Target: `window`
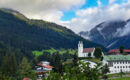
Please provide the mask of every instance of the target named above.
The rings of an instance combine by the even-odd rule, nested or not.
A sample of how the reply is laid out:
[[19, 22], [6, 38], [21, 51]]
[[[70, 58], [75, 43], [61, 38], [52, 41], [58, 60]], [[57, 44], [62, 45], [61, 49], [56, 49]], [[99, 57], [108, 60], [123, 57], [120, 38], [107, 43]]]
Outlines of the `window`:
[[116, 69], [116, 66], [115, 67]]
[[119, 67], [122, 68], [122, 66]]
[[119, 66], [116, 67], [119, 68]]
[[127, 69], [127, 66], [126, 67]]
[[125, 68], [125, 66], [122, 67]]

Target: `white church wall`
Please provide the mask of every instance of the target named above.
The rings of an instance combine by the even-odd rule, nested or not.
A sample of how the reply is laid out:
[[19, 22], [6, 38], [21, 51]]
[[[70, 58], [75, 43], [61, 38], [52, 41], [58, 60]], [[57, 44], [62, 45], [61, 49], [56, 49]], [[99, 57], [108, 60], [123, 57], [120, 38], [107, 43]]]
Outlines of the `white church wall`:
[[80, 40], [78, 46], [78, 57], [83, 57], [83, 53], [82, 55], [83, 49], [83, 44]]

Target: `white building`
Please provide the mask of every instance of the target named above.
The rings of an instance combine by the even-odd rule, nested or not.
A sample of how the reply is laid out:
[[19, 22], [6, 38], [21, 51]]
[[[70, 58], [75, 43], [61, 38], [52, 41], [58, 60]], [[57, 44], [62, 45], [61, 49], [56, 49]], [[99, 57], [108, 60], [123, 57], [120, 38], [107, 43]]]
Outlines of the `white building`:
[[120, 73], [121, 71], [126, 73], [129, 72], [130, 72], [130, 55], [106, 55], [108, 56], [104, 56], [103, 62], [104, 66], [105, 64], [109, 64], [108, 65], [110, 71], [110, 74], [115, 73]]
[[89, 52], [91, 55], [91, 57], [94, 57], [94, 54], [95, 48], [84, 48], [83, 46], [83, 42], [81, 41], [79, 41], [78, 48], [78, 57], [88, 57]]

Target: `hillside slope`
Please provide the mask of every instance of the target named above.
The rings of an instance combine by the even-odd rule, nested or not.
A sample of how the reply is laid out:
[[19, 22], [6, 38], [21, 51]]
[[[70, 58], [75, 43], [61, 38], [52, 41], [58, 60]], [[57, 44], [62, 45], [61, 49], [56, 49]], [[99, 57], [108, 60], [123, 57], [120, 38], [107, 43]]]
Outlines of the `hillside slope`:
[[84, 39], [76, 34], [72, 31], [66, 28], [61, 26], [54, 23], [47, 22], [42, 20], [31, 20], [25, 17], [25, 16], [18, 12], [13, 10], [5, 9], [0, 9], [0, 42], [4, 44], [15, 48], [19, 48], [25, 50], [40, 50], [50, 48], [69, 48], [77, 48], [78, 41], [81, 40], [84, 42], [85, 47], [88, 47], [101, 46], [90, 41]]

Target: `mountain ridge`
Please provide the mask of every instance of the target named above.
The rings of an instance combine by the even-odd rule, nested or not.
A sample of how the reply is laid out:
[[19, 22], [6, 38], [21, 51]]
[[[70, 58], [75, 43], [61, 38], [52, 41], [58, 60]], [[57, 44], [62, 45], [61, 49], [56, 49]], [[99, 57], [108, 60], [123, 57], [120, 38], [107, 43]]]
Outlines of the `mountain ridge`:
[[[64, 49], [71, 48], [77, 48], [78, 41], [82, 40], [84, 43], [86, 48], [87, 47], [93, 47], [100, 46], [104, 49], [105, 49], [104, 47], [98, 44], [94, 43], [79, 36], [72, 31], [73, 30], [67, 29], [67, 28], [57, 24], [41, 20], [37, 20], [25, 18], [22, 18], [20, 15], [20, 19], [18, 16], [19, 16], [19, 13], [18, 11], [16, 16], [16, 13], [15, 15], [10, 12], [5, 11], [1, 10], [0, 11], [0, 42], [5, 43], [3, 44], [11, 46], [15, 48], [16, 48], [33, 50], [40, 50], [50, 48], [66, 48]], [[13, 12], [15, 12], [14, 10]], [[21, 12], [20, 14], [21, 15]]]
[[125, 21], [124, 20], [108, 21], [103, 22], [99, 24], [89, 31], [83, 32], [78, 33], [80, 34], [84, 37], [88, 37], [90, 40], [91, 41], [95, 42], [96, 43], [101, 44], [107, 48], [111, 49], [114, 48], [118, 48], [122, 45], [127, 48], [130, 48], [130, 46], [126, 44], [130, 44], [129, 42], [130, 38], [129, 40], [130, 35], [129, 35], [130, 33], [130, 29], [129, 31], [130, 27], [130, 24], [129, 26], [130, 22], [130, 19], [129, 19]]

